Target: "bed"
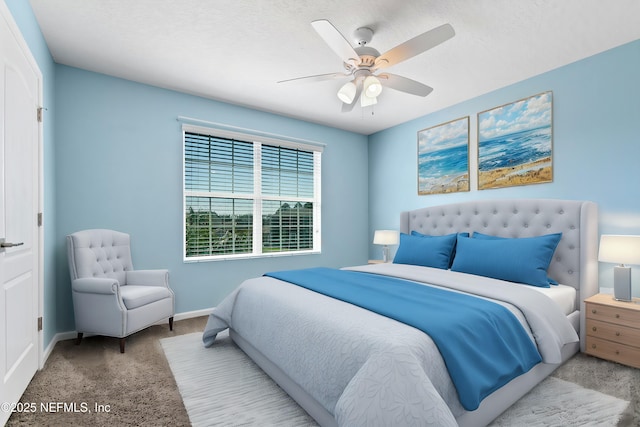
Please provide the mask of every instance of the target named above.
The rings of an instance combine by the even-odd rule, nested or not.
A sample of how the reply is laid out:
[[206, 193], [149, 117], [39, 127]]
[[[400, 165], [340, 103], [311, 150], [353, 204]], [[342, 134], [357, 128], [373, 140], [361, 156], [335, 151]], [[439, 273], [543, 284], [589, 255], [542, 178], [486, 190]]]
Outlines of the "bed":
[[[584, 348], [584, 299], [598, 292], [597, 270], [598, 218], [597, 205], [590, 201], [535, 199], [482, 200], [419, 209], [400, 213], [401, 242], [394, 263], [349, 267], [338, 272], [320, 270], [318, 273], [397, 280], [384, 289], [398, 285], [419, 287], [418, 291], [455, 294], [454, 298], [480, 300], [507, 312], [522, 325], [521, 329], [541, 355], [512, 377], [496, 379], [477, 399], [469, 398], [466, 388], [462, 390], [459, 370], [477, 363], [457, 360], [455, 364], [441, 356], [467, 351], [441, 348], [442, 342], [455, 340], [432, 337], [414, 325], [368, 310], [340, 296], [334, 298], [319, 294], [314, 289], [290, 283], [286, 272], [247, 280], [213, 310], [203, 333], [204, 346], [215, 345], [216, 334], [228, 327], [231, 338], [321, 425], [433, 425], [433, 426], [485, 426], [563, 363]], [[493, 267], [483, 256], [498, 247], [502, 251], [498, 258], [509, 266], [517, 266], [519, 250], [529, 250], [529, 243], [549, 242], [554, 235], [555, 243], [544, 243], [551, 252], [548, 267], [543, 273], [547, 287], [526, 285], [506, 280], [499, 273], [497, 279], [483, 269]], [[447, 268], [417, 265], [410, 258], [407, 262], [401, 254], [414, 254], [416, 248], [405, 242], [417, 242], [431, 248], [447, 236], [455, 236], [456, 245]], [[479, 365], [487, 346], [473, 346], [480, 350], [472, 356]], [[529, 259], [540, 259], [537, 253], [526, 257], [527, 268], [515, 268], [515, 274], [528, 269]], [[334, 286], [335, 292], [344, 292], [343, 286]]]

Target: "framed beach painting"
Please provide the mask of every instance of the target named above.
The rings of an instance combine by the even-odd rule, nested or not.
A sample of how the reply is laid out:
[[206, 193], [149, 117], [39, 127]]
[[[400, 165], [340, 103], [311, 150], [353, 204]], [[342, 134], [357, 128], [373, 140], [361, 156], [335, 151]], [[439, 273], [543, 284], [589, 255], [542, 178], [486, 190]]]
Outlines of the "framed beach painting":
[[552, 152], [552, 92], [549, 91], [482, 112], [478, 113], [478, 186], [479, 190], [551, 182], [553, 175]]
[[469, 191], [469, 116], [418, 131], [418, 195], [438, 194]]

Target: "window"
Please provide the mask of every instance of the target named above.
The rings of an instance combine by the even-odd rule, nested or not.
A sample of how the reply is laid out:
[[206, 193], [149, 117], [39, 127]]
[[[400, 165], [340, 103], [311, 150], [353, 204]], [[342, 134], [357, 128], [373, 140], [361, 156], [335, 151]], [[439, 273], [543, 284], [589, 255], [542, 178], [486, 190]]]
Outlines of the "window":
[[316, 146], [184, 125], [184, 256], [186, 261], [192, 261], [320, 252], [320, 184], [321, 148]]

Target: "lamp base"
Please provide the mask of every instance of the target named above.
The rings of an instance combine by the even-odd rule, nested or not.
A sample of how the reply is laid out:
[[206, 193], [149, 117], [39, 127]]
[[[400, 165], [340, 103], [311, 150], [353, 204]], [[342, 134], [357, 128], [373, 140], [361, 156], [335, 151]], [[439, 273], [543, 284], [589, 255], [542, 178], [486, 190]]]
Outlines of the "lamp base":
[[387, 263], [390, 262], [389, 246], [385, 245], [383, 247], [383, 263]]
[[614, 299], [619, 301], [630, 302], [632, 301], [631, 288], [631, 267], [617, 266], [614, 269]]

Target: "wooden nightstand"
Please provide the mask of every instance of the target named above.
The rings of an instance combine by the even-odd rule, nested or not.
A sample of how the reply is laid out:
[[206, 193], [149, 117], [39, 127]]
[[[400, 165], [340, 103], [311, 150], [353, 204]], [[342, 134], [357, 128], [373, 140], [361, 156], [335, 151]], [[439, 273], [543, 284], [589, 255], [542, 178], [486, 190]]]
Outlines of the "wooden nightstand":
[[640, 300], [636, 299], [632, 302], [623, 302], [614, 300], [612, 295], [606, 294], [597, 294], [585, 300], [586, 314], [586, 347], [585, 352], [590, 355], [638, 368], [640, 368], [640, 304]]

